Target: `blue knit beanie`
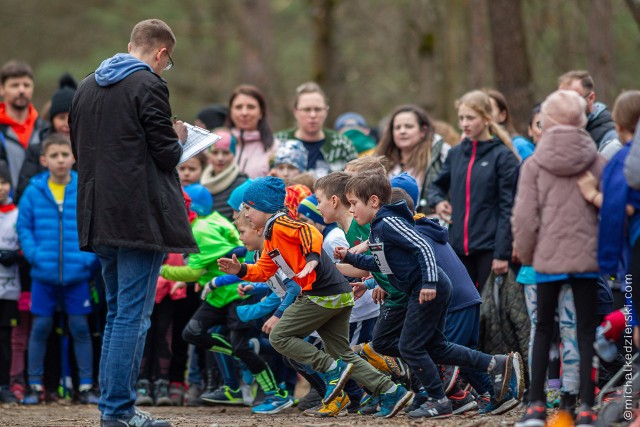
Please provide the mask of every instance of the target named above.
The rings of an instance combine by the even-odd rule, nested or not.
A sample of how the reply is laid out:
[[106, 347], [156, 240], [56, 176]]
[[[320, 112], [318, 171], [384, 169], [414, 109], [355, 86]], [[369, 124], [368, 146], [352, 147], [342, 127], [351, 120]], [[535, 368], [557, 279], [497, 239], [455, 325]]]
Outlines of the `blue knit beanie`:
[[243, 197], [243, 203], [259, 211], [266, 213], [274, 213], [285, 208], [285, 201], [286, 193], [284, 181], [278, 178], [268, 176], [256, 179], [245, 191]]
[[418, 185], [415, 179], [407, 173], [405, 172], [390, 179], [390, 183], [392, 188], [399, 188], [405, 190], [414, 202], [414, 206], [418, 207], [419, 190]]
[[227, 203], [232, 209], [236, 211], [240, 211], [240, 208], [243, 201], [244, 191], [255, 181], [251, 179], [247, 179], [247, 180], [237, 187], [233, 189], [229, 196]]
[[209, 191], [205, 187], [197, 183], [184, 186], [184, 190], [192, 200], [191, 209], [194, 212], [200, 217], [208, 216], [212, 213], [213, 207], [213, 198]]
[[304, 199], [302, 201], [298, 207], [298, 214], [304, 215], [311, 220], [322, 225], [326, 225], [322, 216], [320, 212], [317, 207], [318, 203], [316, 196], [312, 194]]

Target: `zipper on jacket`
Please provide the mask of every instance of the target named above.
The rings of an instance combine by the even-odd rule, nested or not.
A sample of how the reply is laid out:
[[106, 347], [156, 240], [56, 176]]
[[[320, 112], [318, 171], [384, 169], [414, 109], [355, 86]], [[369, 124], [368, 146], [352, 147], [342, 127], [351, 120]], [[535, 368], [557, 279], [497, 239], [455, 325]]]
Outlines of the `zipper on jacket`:
[[465, 255], [469, 256], [469, 220], [470, 212], [471, 196], [470, 192], [471, 184], [471, 174], [472, 170], [475, 160], [478, 141], [472, 141], [472, 151], [470, 160], [467, 169], [466, 181], [465, 194], [465, 206], [464, 229], [464, 243], [463, 241]]
[[58, 204], [59, 220], [59, 284], [63, 286], [63, 206]]

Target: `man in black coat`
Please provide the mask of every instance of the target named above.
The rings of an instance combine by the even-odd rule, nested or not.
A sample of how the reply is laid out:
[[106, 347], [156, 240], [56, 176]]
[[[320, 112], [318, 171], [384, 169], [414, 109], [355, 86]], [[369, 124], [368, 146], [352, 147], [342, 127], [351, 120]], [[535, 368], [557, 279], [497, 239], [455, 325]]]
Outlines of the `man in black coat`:
[[136, 411], [134, 390], [152, 312], [159, 268], [167, 252], [190, 253], [198, 250], [192, 235], [176, 168], [182, 153], [181, 141], [186, 140], [187, 130], [182, 122], [172, 123], [167, 85], [160, 75], [173, 65], [171, 54], [175, 45], [175, 37], [167, 24], [156, 18], [137, 23], [132, 32], [127, 54], [118, 54], [104, 61], [95, 72], [81, 82], [74, 99], [69, 118], [73, 149], [78, 169], [78, 226], [81, 250], [96, 252], [100, 260], [106, 288], [107, 316], [100, 366], [100, 396], [101, 426], [169, 426], [169, 422], [154, 420], [147, 413]]

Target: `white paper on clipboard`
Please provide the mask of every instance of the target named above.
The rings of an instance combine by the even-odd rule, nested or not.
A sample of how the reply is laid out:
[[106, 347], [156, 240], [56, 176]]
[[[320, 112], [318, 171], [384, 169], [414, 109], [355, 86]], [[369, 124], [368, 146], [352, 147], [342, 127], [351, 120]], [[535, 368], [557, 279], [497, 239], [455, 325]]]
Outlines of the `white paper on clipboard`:
[[206, 149], [217, 141], [222, 137], [205, 129], [186, 123], [184, 123], [188, 131], [187, 139], [183, 145], [183, 152], [179, 162], [179, 165], [202, 151]]
[[379, 268], [381, 273], [386, 274], [393, 274], [393, 273], [388, 263], [384, 254], [384, 243], [373, 243], [369, 242], [368, 246]]
[[278, 249], [274, 249], [268, 253], [268, 254], [273, 261], [289, 279], [293, 279], [296, 275], [289, 265], [286, 262]]

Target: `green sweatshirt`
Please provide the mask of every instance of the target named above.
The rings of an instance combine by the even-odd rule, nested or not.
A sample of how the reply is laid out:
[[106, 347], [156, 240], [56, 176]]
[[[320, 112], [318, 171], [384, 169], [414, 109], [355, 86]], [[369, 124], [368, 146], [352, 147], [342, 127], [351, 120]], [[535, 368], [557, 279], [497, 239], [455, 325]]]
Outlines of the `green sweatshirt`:
[[[189, 255], [188, 266], [174, 266], [162, 265], [161, 276], [169, 280], [190, 281], [196, 281], [202, 285], [206, 285], [212, 278], [224, 275], [218, 268], [217, 260], [238, 246], [242, 246], [237, 230], [231, 222], [217, 212], [213, 213], [205, 218], [197, 218], [192, 224], [192, 231], [199, 248], [200, 252]], [[235, 286], [226, 286], [215, 289], [207, 295], [206, 302], [217, 308], [223, 307], [235, 300], [241, 299]]]

